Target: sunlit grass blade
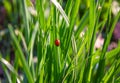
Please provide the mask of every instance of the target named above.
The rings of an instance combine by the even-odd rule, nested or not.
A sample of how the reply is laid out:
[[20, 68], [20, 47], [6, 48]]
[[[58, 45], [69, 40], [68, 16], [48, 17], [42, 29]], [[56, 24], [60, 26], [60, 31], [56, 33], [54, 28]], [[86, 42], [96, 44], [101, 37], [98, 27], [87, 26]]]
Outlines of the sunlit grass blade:
[[51, 1], [56, 7], [60, 12], [61, 14], [64, 18], [66, 22], [67, 26], [69, 26], [69, 20], [67, 16], [59, 3], [55, 0], [51, 0]]

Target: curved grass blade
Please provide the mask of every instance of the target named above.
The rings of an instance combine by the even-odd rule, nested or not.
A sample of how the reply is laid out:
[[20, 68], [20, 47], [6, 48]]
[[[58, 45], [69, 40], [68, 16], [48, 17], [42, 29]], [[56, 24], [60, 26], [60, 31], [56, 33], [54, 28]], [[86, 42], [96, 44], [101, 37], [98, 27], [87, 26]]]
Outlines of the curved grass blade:
[[64, 19], [65, 19], [67, 26], [69, 26], [69, 20], [67, 16], [59, 3], [55, 0], [51, 0], [51, 1], [56, 7], [60, 12]]
[[[5, 59], [1, 57], [1, 53], [0, 56], [0, 62], [3, 63], [3, 68], [7, 76], [10, 83], [12, 83], [12, 80], [10, 75], [6, 68], [7, 67], [13, 74], [14, 72], [15, 77], [17, 77], [17, 79], [18, 83], [21, 81], [19, 80], [21, 80], [13, 66], [6, 60]], [[5, 66], [6, 66], [6, 67], [5, 68]]]

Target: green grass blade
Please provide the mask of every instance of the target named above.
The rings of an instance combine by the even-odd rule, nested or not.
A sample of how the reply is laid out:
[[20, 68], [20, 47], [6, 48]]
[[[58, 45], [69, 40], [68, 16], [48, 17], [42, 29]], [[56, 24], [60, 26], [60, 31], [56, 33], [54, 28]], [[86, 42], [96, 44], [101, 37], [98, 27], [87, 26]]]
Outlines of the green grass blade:
[[105, 57], [108, 59], [110, 58], [114, 58], [116, 54], [117, 55], [120, 51], [120, 47], [118, 47], [106, 53]]
[[27, 63], [25, 59], [25, 57], [20, 46], [17, 41], [17, 39], [14, 33], [12, 28], [14, 28], [10, 25], [8, 25], [10, 32], [10, 34], [13, 39], [15, 46], [17, 49], [18, 50], [20, 59], [23, 64], [23, 70], [25, 71], [27, 78], [29, 82], [30, 83], [34, 83], [32, 76], [30, 72], [30, 70]]
[[91, 82], [92, 69], [92, 65], [90, 64], [93, 64], [93, 57], [91, 57], [94, 49], [94, 45], [96, 33], [96, 28], [95, 24], [96, 18], [96, 10], [95, 12], [96, 5], [94, 0], [90, 0], [90, 4], [89, 15], [89, 24], [88, 33], [87, 38], [88, 36], [88, 42], [87, 42], [89, 49], [88, 47], [89, 51], [88, 56], [91, 58], [88, 58], [88, 64], [86, 64], [86, 67], [84, 73], [84, 78], [82, 79], [88, 79], [83, 82], [89, 82], [87, 83]]
[[81, 0], [75, 0], [75, 2], [73, 6], [74, 6], [71, 12], [72, 12], [71, 15], [72, 15], [70, 19], [70, 29], [69, 29], [65, 32], [66, 34], [66, 41], [65, 39], [66, 43], [65, 41], [66, 50], [65, 48], [66, 54], [67, 54], [71, 41], [72, 33], [73, 35], [74, 26], [77, 16], [78, 13]]
[[[114, 70], [115, 72], [116, 63], [114, 63], [110, 68], [106, 74], [101, 81], [101, 82], [108, 83], [109, 79], [113, 76]], [[116, 61], [115, 60], [115, 62], [116, 62]]]
[[[10, 83], [13, 83], [13, 80], [11, 79], [11, 76], [7, 69], [6, 69], [6, 67], [9, 69], [14, 75], [16, 77], [17, 81], [19, 81], [19, 82], [21, 81], [20, 77], [18, 76], [17, 72], [14, 68], [8, 61], [1, 57], [1, 54], [0, 54], [0, 62], [3, 63], [3, 68], [8, 78], [8, 79]], [[5, 66], [6, 66], [6, 67]]]
[[28, 61], [29, 65], [30, 66], [31, 66], [33, 57], [33, 49], [36, 36], [38, 29], [38, 21], [35, 25], [32, 35], [32, 36], [28, 45], [28, 52], [30, 49], [29, 63]]
[[112, 34], [112, 33], [117, 22], [120, 16], [120, 11], [115, 18], [111, 27], [111, 29], [109, 33], [107, 35], [105, 39], [105, 42], [103, 47], [101, 56], [100, 57], [98, 69], [96, 78], [97, 76], [98, 78], [99, 79], [95, 79], [99, 82], [104, 73], [105, 61], [105, 54], [107, 50], [108, 45], [109, 45]]
[[75, 0], [75, 2], [73, 6], [74, 6], [71, 12], [71, 16], [72, 15], [70, 19], [71, 23], [70, 21], [71, 25], [71, 27], [72, 29], [74, 24], [78, 13], [81, 0]]
[[67, 26], [69, 26], [69, 20], [67, 16], [59, 3], [55, 0], [51, 0], [51, 1], [56, 7], [60, 12], [64, 19], [65, 19]]
[[115, 83], [119, 83], [120, 81], [120, 77], [118, 77], [115, 81]]
[[95, 9], [96, 5], [95, 7], [95, 1], [94, 0], [90, 0], [90, 4], [89, 15], [89, 22], [88, 35], [88, 42], [89, 40], [88, 45], [89, 46], [92, 38], [94, 27], [95, 29], [95, 22], [96, 18], [95, 20], [96, 15], [94, 14], [96, 14]]
[[43, 0], [36, 0], [36, 8], [37, 10], [39, 23], [41, 28], [44, 29], [45, 27], [45, 18], [44, 13]]
[[[19, 57], [17, 56], [18, 54], [17, 50], [15, 53], [15, 58], [13, 66], [16, 71], [18, 71], [19, 63]], [[12, 78], [12, 83], [16, 83], [17, 82], [17, 78], [16, 74], [13, 73], [11, 76]]]
[[85, 27], [86, 23], [88, 22], [89, 16], [89, 11], [86, 11], [82, 18], [81, 19], [77, 29], [75, 33], [75, 37], [78, 38], [80, 34]]
[[28, 16], [29, 14], [27, 9], [26, 0], [22, 0], [22, 5], [23, 3], [22, 7], [23, 5], [23, 12], [24, 16], [23, 14], [24, 19], [25, 31], [25, 37], [27, 44], [29, 41], [30, 33], [29, 20], [28, 18], [30, 17]]
[[10, 74], [4, 65], [2, 67], [4, 71], [9, 83], [12, 83], [11, 75]]
[[69, 18], [70, 18], [70, 14], [72, 9], [73, 4], [72, 6], [73, 2], [73, 0], [68, 0], [65, 8], [65, 11]]

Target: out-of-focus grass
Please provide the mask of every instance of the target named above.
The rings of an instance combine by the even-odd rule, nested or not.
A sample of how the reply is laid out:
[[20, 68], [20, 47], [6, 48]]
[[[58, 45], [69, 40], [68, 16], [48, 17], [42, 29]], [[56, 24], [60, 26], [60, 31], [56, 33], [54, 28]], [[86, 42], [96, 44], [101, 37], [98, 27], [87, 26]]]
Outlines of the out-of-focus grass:
[[[13, 0], [14, 14], [18, 13], [21, 17], [21, 21], [20, 24], [7, 24], [11, 40], [12, 47], [14, 48], [14, 52], [15, 56], [14, 63], [12, 64], [0, 55], [0, 61], [9, 83], [23, 82], [22, 83], [30, 82], [28, 83], [62, 83], [60, 82], [67, 83], [98, 83], [102, 82], [107, 83], [115, 83], [120, 81], [119, 75], [120, 73], [120, 58], [119, 53], [120, 45], [115, 49], [108, 52], [107, 49], [111, 39], [112, 33], [116, 24], [120, 18], [120, 11], [116, 16], [112, 17], [111, 6], [112, 0], [104, 1], [106, 0], [97, 0], [99, 1], [91, 0], [87, 1], [75, 0], [67, 0], [64, 9], [62, 8], [63, 0], [36, 0], [36, 3], [34, 5], [28, 0]], [[105, 35], [106, 35], [104, 44], [101, 50], [100, 49], [96, 50], [95, 48], [96, 34], [100, 34], [106, 24], [107, 29]], [[58, 47], [54, 43], [56, 39], [60, 39], [60, 44]], [[9, 5], [7, 0], [5, 0], [6, 2], [4, 6], [9, 9], [10, 13]], [[87, 7], [83, 7], [85, 11], [80, 11], [85, 2], [86, 6]], [[34, 57], [36, 57], [38, 61], [34, 61]], [[18, 73], [19, 69], [22, 73]], [[81, 33], [85, 33], [82, 36]], [[106, 10], [105, 14], [103, 12]], [[14, 17], [11, 18], [15, 20]], [[22, 76], [20, 78], [19, 74]], [[103, 8], [106, 7], [106, 9]], [[109, 63], [109, 68], [108, 66]]]

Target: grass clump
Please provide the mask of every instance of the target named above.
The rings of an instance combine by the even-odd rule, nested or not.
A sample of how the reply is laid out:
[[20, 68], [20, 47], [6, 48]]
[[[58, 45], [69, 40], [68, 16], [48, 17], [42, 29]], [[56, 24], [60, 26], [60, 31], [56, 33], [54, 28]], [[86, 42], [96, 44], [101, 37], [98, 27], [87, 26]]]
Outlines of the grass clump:
[[[95, 1], [95, 0], [84, 1], [85, 4], [87, 4], [83, 11], [80, 11], [83, 4], [82, 0], [67, 0], [66, 3], [62, 0], [36, 0], [36, 3], [34, 4], [29, 0], [14, 0], [14, 8], [17, 4], [19, 10], [15, 10], [21, 17], [22, 22], [18, 25], [16, 24], [14, 25], [8, 24], [8, 27], [11, 39], [13, 48], [14, 46], [14, 50], [15, 56], [14, 63], [12, 64], [8, 61], [2, 57], [2, 53], [0, 56], [0, 61], [6, 75], [9, 83], [14, 83], [18, 82], [23, 83], [29, 82], [27, 83], [98, 83], [102, 82], [107, 83], [118, 83], [120, 80], [119, 73], [120, 75], [120, 56], [119, 58], [120, 50], [119, 43], [118, 47], [108, 52], [107, 50], [111, 40], [112, 34], [116, 24], [120, 18], [120, 12], [118, 12], [116, 16], [112, 16], [111, 7], [112, 0], [104, 1], [106, 0], [99, 0]], [[104, 26], [106, 26], [105, 39], [102, 49], [95, 49], [95, 43], [97, 34], [100, 34]], [[55, 41], [57, 38], [60, 42], [60, 45], [56, 46]], [[34, 62], [35, 57], [38, 59]], [[104, 14], [104, 10], [107, 10]], [[20, 76], [18, 71], [20, 70]], [[63, 8], [63, 3], [65, 4]], [[81, 37], [81, 32], [83, 34]], [[105, 6], [107, 3], [107, 7]], [[106, 7], [106, 9], [103, 8]]]

